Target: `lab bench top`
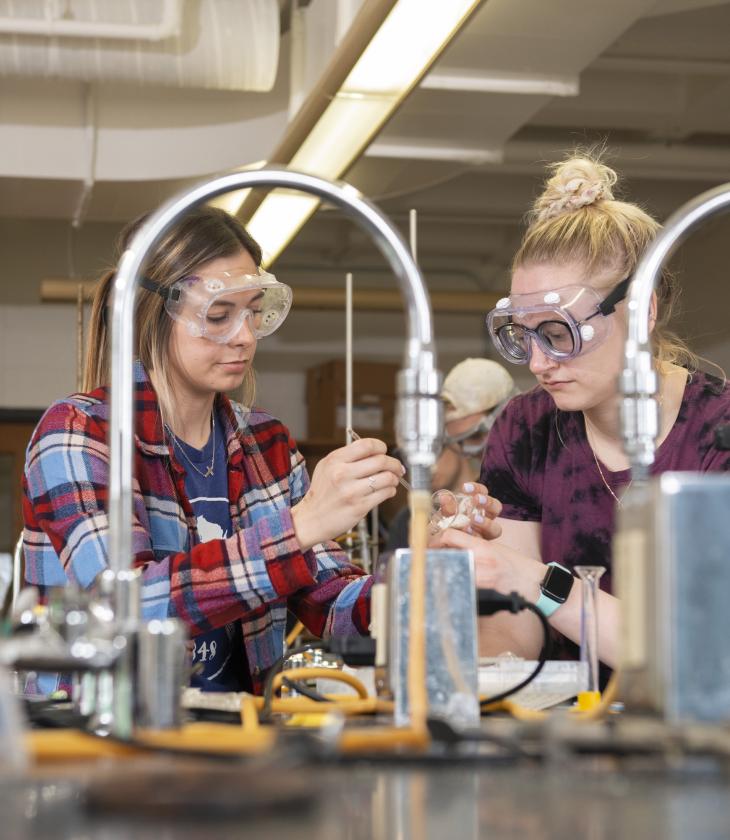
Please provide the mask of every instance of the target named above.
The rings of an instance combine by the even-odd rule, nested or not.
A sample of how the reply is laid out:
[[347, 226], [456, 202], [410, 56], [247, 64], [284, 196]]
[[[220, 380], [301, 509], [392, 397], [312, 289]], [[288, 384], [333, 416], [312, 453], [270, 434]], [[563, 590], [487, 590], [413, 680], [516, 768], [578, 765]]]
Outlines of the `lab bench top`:
[[439, 762], [321, 761], [315, 764], [292, 762], [223, 763], [152, 755], [126, 762], [111, 761], [84, 765], [52, 765], [35, 769], [19, 777], [0, 778], [0, 837], [15, 840], [58, 840], [64, 838], [119, 840], [179, 840], [213, 838], [286, 838], [290, 840], [411, 840], [470, 840], [478, 838], [548, 840], [643, 838], [655, 840], [701, 840], [730, 836], [730, 781], [723, 772], [699, 762], [659, 768], [639, 759], [628, 760], [605, 757], [552, 758], [539, 764], [506, 761], [497, 763]]

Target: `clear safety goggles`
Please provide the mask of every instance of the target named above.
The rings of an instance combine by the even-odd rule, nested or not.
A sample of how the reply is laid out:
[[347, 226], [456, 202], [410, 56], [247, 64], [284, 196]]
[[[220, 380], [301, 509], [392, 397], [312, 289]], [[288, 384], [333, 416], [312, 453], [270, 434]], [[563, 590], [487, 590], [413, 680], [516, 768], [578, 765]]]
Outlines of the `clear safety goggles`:
[[490, 415], [485, 415], [473, 426], [458, 434], [444, 436], [444, 445], [453, 447], [459, 450], [464, 456], [475, 456], [481, 454], [486, 442], [487, 437], [494, 421]]
[[464, 456], [471, 457], [481, 455], [485, 447], [488, 435], [498, 416], [504, 407], [511, 398], [519, 393], [519, 389], [515, 388], [507, 397], [479, 419], [476, 424], [460, 433], [452, 435], [444, 434], [444, 445], [458, 448]]
[[532, 341], [536, 342], [544, 354], [555, 361], [562, 362], [596, 349], [604, 342], [611, 332], [612, 320], [606, 317], [615, 311], [616, 305], [626, 296], [631, 278], [625, 278], [605, 298], [601, 298], [594, 288], [583, 286], [569, 286], [553, 291], [511, 295], [498, 301], [496, 307], [487, 315], [487, 326], [494, 345], [505, 359], [517, 365], [530, 362]]
[[165, 310], [171, 318], [184, 324], [191, 335], [220, 343], [227, 343], [237, 334], [246, 319], [252, 333], [257, 339], [270, 335], [283, 323], [291, 307], [292, 293], [290, 287], [278, 281], [274, 275], [262, 271], [257, 274], [243, 274], [223, 272], [214, 277], [191, 275], [185, 277], [168, 287], [163, 287], [144, 277], [139, 283], [146, 289], [160, 295], [164, 300]]

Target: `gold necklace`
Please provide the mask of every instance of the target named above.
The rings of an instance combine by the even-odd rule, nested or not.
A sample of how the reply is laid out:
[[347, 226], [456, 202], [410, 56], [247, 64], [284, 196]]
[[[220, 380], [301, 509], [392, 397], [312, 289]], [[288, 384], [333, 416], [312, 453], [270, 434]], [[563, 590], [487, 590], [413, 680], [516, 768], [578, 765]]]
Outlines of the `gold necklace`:
[[214, 475], [214, 469], [216, 449], [215, 440], [215, 424], [212, 413], [211, 416], [212, 438], [213, 451], [210, 465], [205, 468], [205, 472], [201, 471], [190, 458], [185, 451], [177, 437], [167, 425], [166, 427], [176, 445], [184, 457], [197, 473], [204, 478], [210, 477]]
[[622, 498], [628, 491], [634, 479], [630, 480], [625, 489], [621, 497], [617, 496], [610, 486], [605, 477], [595, 452], [589, 441], [588, 442], [589, 448], [591, 449], [598, 472], [607, 490], [616, 502], [618, 507], [622, 507]]
[[584, 423], [586, 436], [586, 440], [593, 456], [596, 467], [599, 474], [604, 485], [610, 494], [614, 499], [618, 507], [622, 507], [622, 499], [628, 491], [633, 482], [633, 478], [631, 479], [620, 497], [614, 492], [606, 479], [594, 449], [591, 443], [588, 433], [588, 427], [584, 417]]

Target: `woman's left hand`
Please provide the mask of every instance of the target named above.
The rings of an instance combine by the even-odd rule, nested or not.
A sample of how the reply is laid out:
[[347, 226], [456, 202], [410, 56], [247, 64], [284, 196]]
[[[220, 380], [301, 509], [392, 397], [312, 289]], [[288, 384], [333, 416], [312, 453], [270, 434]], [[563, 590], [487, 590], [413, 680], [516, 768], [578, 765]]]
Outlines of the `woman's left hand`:
[[476, 584], [478, 588], [492, 588], [506, 595], [514, 590], [528, 600], [534, 602], [539, 598], [539, 586], [545, 574], [545, 567], [540, 561], [527, 557], [503, 544], [455, 529], [447, 529], [432, 539], [429, 544], [432, 547], [452, 548], [473, 551], [475, 562]]

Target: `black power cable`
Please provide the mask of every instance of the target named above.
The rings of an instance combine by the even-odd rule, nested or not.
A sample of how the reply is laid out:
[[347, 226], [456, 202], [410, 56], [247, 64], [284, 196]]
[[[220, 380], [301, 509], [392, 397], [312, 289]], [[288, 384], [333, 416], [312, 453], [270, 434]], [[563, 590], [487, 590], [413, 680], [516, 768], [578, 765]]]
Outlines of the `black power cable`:
[[[528, 601], [515, 592], [505, 595], [491, 589], [478, 589], [477, 594], [478, 615], [483, 616], [490, 615], [502, 611], [508, 611], [514, 614], [527, 610], [534, 613], [541, 622], [544, 640], [536, 667], [524, 680], [510, 689], [481, 701], [481, 709], [491, 704], [505, 699], [521, 690], [532, 682], [539, 674], [550, 657], [552, 648], [550, 628], [546, 618], [533, 602]], [[260, 717], [262, 721], [271, 720], [274, 676], [282, 670], [285, 657], [282, 657], [272, 665], [267, 674], [264, 687], [264, 703]], [[326, 701], [326, 699], [299, 681], [285, 679], [283, 682], [303, 695], [319, 702]], [[306, 648], [327, 648], [326, 642], [306, 643]]]
[[517, 592], [511, 592], [508, 596], [491, 589], [478, 589], [477, 596], [478, 614], [482, 616], [489, 615], [502, 611], [508, 611], [514, 614], [526, 610], [536, 615], [540, 621], [543, 632], [543, 644], [536, 667], [526, 678], [511, 688], [479, 702], [482, 709], [492, 704], [503, 700], [515, 694], [524, 688], [537, 678], [551, 654], [552, 646], [550, 627], [542, 611], [533, 603], [523, 598]]
[[273, 691], [273, 682], [276, 675], [282, 670], [285, 659], [284, 655], [272, 664], [267, 673], [264, 685], [264, 703], [261, 711], [260, 718], [262, 722], [270, 720], [272, 715]]
[[[269, 669], [265, 678], [263, 695], [264, 701], [260, 716], [261, 721], [270, 721], [272, 714], [272, 705], [274, 697], [273, 686], [273, 682], [275, 677], [283, 668], [286, 658], [293, 653], [300, 652], [297, 650], [289, 650], [286, 654], [275, 661]], [[305, 650], [328, 649], [328, 643], [320, 641], [306, 642], [300, 649]], [[305, 694], [305, 692], [300, 690], [300, 686], [294, 686], [300, 693]]]
[[284, 677], [282, 680], [282, 684], [288, 688], [297, 692], [307, 698], [317, 702], [329, 702], [328, 698], [322, 695], [301, 681], [297, 681]]

